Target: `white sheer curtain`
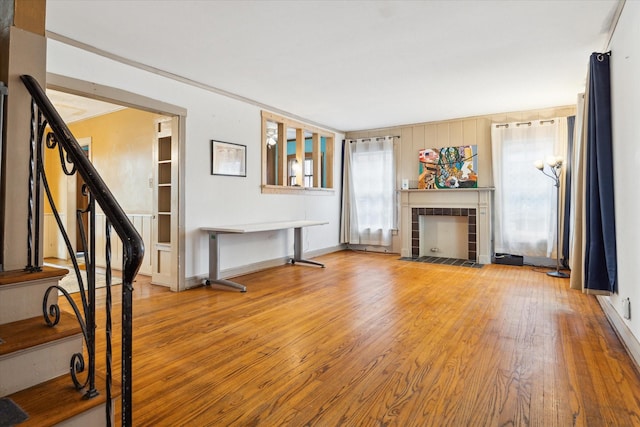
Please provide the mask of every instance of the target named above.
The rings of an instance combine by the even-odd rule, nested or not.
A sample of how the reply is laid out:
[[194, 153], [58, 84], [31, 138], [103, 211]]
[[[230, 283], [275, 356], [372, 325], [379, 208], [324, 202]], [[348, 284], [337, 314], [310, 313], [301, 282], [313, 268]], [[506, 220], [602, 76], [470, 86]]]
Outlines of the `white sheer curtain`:
[[566, 158], [567, 136], [567, 118], [556, 118], [551, 120], [496, 125], [492, 124], [492, 159], [495, 191], [494, 242], [496, 252], [535, 257], [556, 258], [556, 253], [557, 195], [553, 180], [543, 174], [533, 165], [536, 160], [544, 160], [551, 155]]
[[394, 227], [395, 197], [395, 168], [393, 138], [389, 137], [352, 140], [347, 141], [345, 149], [344, 185], [343, 194], [343, 218], [341, 230], [341, 242], [355, 244], [387, 246], [391, 245], [392, 228]]

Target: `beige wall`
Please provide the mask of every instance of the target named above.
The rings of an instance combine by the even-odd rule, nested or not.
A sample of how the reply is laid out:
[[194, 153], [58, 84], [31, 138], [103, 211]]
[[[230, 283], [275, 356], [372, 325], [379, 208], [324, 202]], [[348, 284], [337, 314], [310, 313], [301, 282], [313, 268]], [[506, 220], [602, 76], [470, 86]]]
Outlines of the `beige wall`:
[[[422, 123], [386, 128], [349, 132], [345, 135], [347, 139], [352, 139], [392, 135], [401, 137], [396, 140], [396, 188], [400, 189], [402, 179], [408, 179], [415, 182], [418, 176], [418, 151], [425, 148], [439, 148], [447, 146], [472, 145], [477, 145], [478, 159], [478, 187], [493, 187], [493, 180], [491, 166], [491, 124], [545, 119], [556, 117], [564, 117], [575, 115], [576, 106], [564, 106], [537, 110], [503, 113], [433, 122]], [[392, 252], [400, 252], [401, 243], [399, 237], [401, 233], [393, 239]]]
[[478, 151], [478, 187], [493, 187], [493, 181], [491, 171], [491, 123], [500, 123], [546, 119], [556, 117], [565, 117], [574, 115], [576, 110], [575, 106], [563, 106], [552, 108], [517, 112], [503, 113], [435, 122], [431, 122], [386, 128], [367, 130], [347, 133], [346, 138], [351, 139], [391, 135], [401, 136], [397, 143], [397, 188], [400, 188], [401, 179], [417, 180], [418, 174], [418, 151], [425, 148], [439, 148], [447, 146], [472, 145], [477, 145]]
[[[153, 191], [149, 184], [149, 179], [153, 177], [153, 148], [156, 135], [155, 131], [156, 121], [159, 115], [131, 109], [125, 109], [119, 111], [68, 125], [75, 138], [82, 144], [86, 143], [84, 137], [91, 140], [91, 160], [101, 176], [144, 239], [146, 248], [151, 246], [151, 219], [153, 211], [152, 201]], [[75, 209], [75, 175], [69, 178], [62, 172], [58, 150], [45, 149], [44, 166], [51, 193], [73, 246], [76, 242], [75, 215], [68, 212]], [[44, 256], [66, 259], [68, 255], [62, 236], [58, 231], [49, 203], [44, 201]], [[96, 230], [97, 266], [104, 266], [104, 225]], [[115, 266], [120, 265], [121, 253], [119, 240], [114, 238], [112, 257]], [[150, 256], [145, 254], [145, 259], [139, 273], [151, 274]], [[97, 218], [98, 224], [103, 223], [105, 218], [98, 213]]]
[[[60, 212], [66, 212], [67, 196], [67, 177], [63, 172], [60, 163], [59, 153], [57, 147], [55, 150], [44, 148], [44, 166], [48, 185], [53, 199], [57, 209]], [[46, 194], [45, 193], [43, 205], [45, 214], [52, 213], [52, 209], [46, 198]]]
[[[126, 109], [105, 115], [67, 125], [77, 140], [87, 137], [91, 138], [91, 160], [103, 179], [127, 214], [152, 214], [152, 189], [149, 185], [149, 179], [153, 177], [153, 146], [155, 135], [155, 121], [159, 115], [132, 109]], [[44, 164], [48, 182], [56, 207], [60, 213], [67, 213], [67, 197], [70, 191], [74, 194], [72, 189], [67, 189], [71, 182], [61, 169], [58, 150], [44, 149]], [[52, 212], [49, 202], [44, 201], [44, 211], [47, 215]]]
[[87, 137], [91, 137], [91, 159], [95, 167], [126, 213], [131, 214], [152, 214], [152, 197], [153, 193], [149, 181], [153, 176], [153, 144], [155, 136], [155, 120], [160, 117], [156, 114], [132, 109], [126, 109], [98, 117], [77, 122], [68, 126], [76, 139]]

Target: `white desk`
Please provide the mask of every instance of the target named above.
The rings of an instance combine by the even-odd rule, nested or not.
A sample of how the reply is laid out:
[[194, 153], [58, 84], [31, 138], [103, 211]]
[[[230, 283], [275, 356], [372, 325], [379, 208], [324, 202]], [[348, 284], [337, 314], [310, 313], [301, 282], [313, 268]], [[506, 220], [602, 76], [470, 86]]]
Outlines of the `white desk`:
[[305, 263], [320, 266], [324, 268], [323, 264], [313, 261], [306, 260], [302, 258], [302, 228], [312, 226], [323, 225], [329, 223], [326, 221], [296, 220], [298, 221], [289, 221], [249, 224], [224, 226], [218, 227], [201, 227], [201, 230], [208, 232], [209, 236], [209, 278], [204, 280], [206, 285], [213, 283], [231, 287], [246, 293], [245, 286], [232, 281], [221, 279], [219, 262], [220, 258], [220, 246], [218, 236], [220, 234], [241, 234], [279, 230], [294, 228], [294, 254], [290, 261], [292, 264], [299, 263]]

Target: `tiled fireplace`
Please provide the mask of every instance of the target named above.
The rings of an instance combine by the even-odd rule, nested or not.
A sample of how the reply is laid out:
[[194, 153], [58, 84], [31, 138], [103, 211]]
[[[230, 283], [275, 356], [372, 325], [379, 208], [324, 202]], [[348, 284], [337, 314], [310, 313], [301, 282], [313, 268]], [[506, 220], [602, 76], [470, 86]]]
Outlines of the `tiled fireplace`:
[[[420, 230], [421, 217], [429, 217], [426, 222], [437, 222], [437, 217], [455, 217], [467, 219], [466, 256], [468, 260], [481, 264], [491, 264], [492, 244], [492, 229], [491, 225], [493, 188], [478, 188], [472, 189], [438, 190], [401, 190], [401, 222], [400, 226], [401, 248], [401, 256], [406, 257], [420, 257], [430, 250], [429, 248], [420, 248], [421, 235]], [[460, 229], [460, 244], [464, 244], [464, 229]], [[459, 252], [461, 256], [465, 255], [464, 247], [460, 247]]]
[[419, 216], [443, 216], [466, 217], [468, 222], [467, 231], [468, 260], [477, 261], [476, 212], [478, 211], [474, 208], [411, 208], [411, 256], [415, 258], [420, 255], [420, 228]]

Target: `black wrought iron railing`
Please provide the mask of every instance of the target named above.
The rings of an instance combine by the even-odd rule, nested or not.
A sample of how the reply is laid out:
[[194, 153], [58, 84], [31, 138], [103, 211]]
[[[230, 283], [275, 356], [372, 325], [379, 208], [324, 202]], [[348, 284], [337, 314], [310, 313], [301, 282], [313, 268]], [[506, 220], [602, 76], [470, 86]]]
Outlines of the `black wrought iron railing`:
[[[5, 153], [4, 146], [3, 136], [4, 132], [4, 107], [5, 97], [7, 96], [8, 92], [7, 86], [2, 82], [0, 80], [0, 177], [2, 174], [2, 165], [3, 163], [2, 158], [4, 151]], [[0, 271], [3, 271], [4, 260], [2, 251], [0, 251]], [[0, 247], [4, 247], [4, 234], [0, 232]], [[4, 210], [0, 210], [0, 223], [4, 224]]]
[[[50, 325], [56, 325], [60, 317], [60, 308], [56, 305], [47, 306], [48, 296], [52, 291], [60, 291], [72, 307], [80, 324], [84, 338], [88, 360], [80, 353], [74, 354], [70, 362], [71, 379], [78, 389], [85, 389], [87, 398], [95, 397], [98, 393], [96, 386], [96, 307], [95, 280], [96, 202], [106, 217], [106, 326], [106, 412], [107, 426], [113, 421], [112, 390], [111, 263], [111, 226], [122, 240], [123, 254], [122, 277], [122, 367], [121, 421], [123, 426], [132, 426], [132, 304], [133, 282], [144, 257], [143, 240], [100, 176], [85, 155], [82, 149], [36, 80], [32, 76], [22, 75], [22, 80], [32, 97], [31, 120], [27, 261], [25, 270], [36, 271], [41, 269], [39, 248], [41, 232], [40, 215], [43, 188], [69, 252], [80, 290], [82, 308], [78, 307], [68, 292], [59, 285], [51, 286], [47, 291], [43, 301], [44, 319]], [[77, 257], [53, 199], [44, 169], [43, 152], [45, 148], [58, 151], [62, 170], [67, 175], [78, 174], [85, 183], [82, 191], [89, 198], [88, 208], [76, 211], [84, 253], [86, 277], [86, 288]], [[88, 217], [88, 226], [86, 230], [83, 224], [83, 215]], [[78, 375], [86, 371], [86, 377], [82, 381]]]

